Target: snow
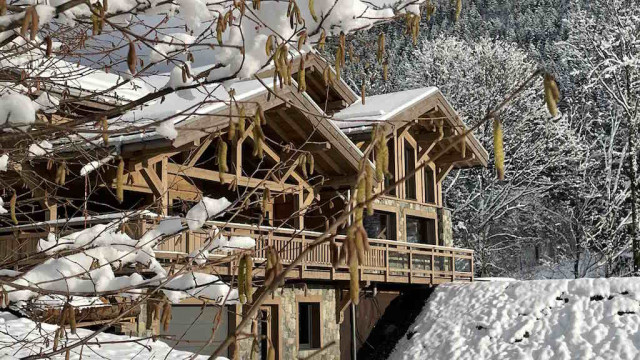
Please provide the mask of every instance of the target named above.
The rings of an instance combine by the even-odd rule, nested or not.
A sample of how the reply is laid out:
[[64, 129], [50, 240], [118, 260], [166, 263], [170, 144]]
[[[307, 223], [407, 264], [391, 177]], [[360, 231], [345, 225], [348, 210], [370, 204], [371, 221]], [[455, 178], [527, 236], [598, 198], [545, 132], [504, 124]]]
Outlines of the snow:
[[2, 198], [0, 196], [0, 215], [5, 214], [8, 212], [3, 206], [4, 206], [4, 202]]
[[103, 165], [113, 160], [114, 156], [112, 155], [99, 160], [95, 160], [85, 165], [81, 168], [80, 174], [81, 176], [85, 176], [101, 167]]
[[359, 101], [336, 113], [333, 118], [338, 127], [344, 130], [350, 128], [365, 126], [369, 125], [375, 122], [380, 122], [391, 119], [402, 111], [410, 107], [416, 103], [440, 91], [435, 87], [420, 88], [378, 95], [368, 96], [364, 105]]
[[231, 204], [226, 198], [214, 199], [207, 197], [203, 197], [203, 199], [191, 208], [186, 215], [186, 219], [190, 230], [199, 230], [209, 218], [221, 216], [223, 213]]
[[34, 101], [34, 102], [38, 109], [43, 111], [43, 112], [48, 114], [55, 113], [59, 104], [59, 100], [55, 97], [43, 91]]
[[34, 123], [36, 118], [35, 113], [37, 110], [30, 98], [24, 95], [13, 92], [11, 93], [0, 96], [0, 126], [6, 124], [16, 126], [22, 126]]
[[177, 129], [176, 131], [174, 123], [172, 119], [161, 122], [159, 126], [156, 127], [156, 133], [168, 139], [173, 140], [178, 136]]
[[181, 299], [192, 297], [210, 300], [214, 301], [218, 304], [231, 304], [238, 301], [238, 297], [237, 290], [232, 289], [215, 275], [202, 273], [194, 273], [192, 272], [177, 276], [165, 284], [163, 291], [168, 298], [173, 303], [179, 303]]
[[593, 279], [516, 281], [496, 281], [465, 284], [447, 284], [438, 286], [425, 307], [407, 333], [397, 345], [389, 359], [474, 359], [638, 359], [640, 353], [640, 278], [597, 278]]
[[8, 160], [9, 158], [7, 154], [5, 154], [0, 156], [0, 171], [7, 171]]
[[[89, 340], [87, 344], [70, 350], [70, 359], [100, 360], [107, 359], [158, 359], [177, 360], [190, 359], [194, 354], [173, 349], [164, 342], [119, 335], [101, 333], [95, 338]], [[38, 324], [26, 318], [19, 318], [9, 312], [0, 312], [0, 359], [17, 359], [52, 350], [54, 336], [58, 326], [47, 324]], [[76, 336], [67, 331], [66, 337], [61, 341], [61, 345], [70, 345], [92, 334], [92, 330], [78, 329]], [[199, 355], [193, 359], [202, 360], [207, 359], [207, 356]], [[52, 358], [58, 360], [64, 359], [64, 354]]]
[[[146, 95], [150, 92], [149, 89], [144, 82], [138, 79], [134, 79], [124, 84], [125, 79], [117, 74], [111, 73], [77, 64], [75, 64], [56, 58], [42, 59], [33, 65], [43, 72], [37, 75], [48, 78], [46, 86], [48, 92], [53, 93], [60, 93], [65, 89], [69, 90], [71, 96], [92, 96], [92, 99], [109, 103], [118, 103], [135, 100]], [[113, 6], [109, 1], [109, 10]]]
[[51, 143], [46, 140], [44, 140], [39, 143], [37, 143], [31, 144], [28, 150], [29, 156], [32, 157], [43, 156], [52, 151], [53, 147]]

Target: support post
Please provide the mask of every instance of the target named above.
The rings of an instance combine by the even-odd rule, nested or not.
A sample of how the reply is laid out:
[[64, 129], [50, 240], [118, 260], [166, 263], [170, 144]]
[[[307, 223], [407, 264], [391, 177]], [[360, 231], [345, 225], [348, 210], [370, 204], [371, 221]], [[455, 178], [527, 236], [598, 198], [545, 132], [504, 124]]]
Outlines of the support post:
[[352, 301], [351, 303], [351, 356], [352, 354], [351, 359], [353, 360], [357, 360], [357, 354], [356, 333], [356, 306]]

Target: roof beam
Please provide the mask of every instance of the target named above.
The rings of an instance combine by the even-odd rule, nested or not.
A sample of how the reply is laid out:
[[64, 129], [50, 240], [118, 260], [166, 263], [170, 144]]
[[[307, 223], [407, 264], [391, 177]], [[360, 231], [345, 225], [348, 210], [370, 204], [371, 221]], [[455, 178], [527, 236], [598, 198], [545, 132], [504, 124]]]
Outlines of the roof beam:
[[[252, 187], [261, 187], [265, 186], [270, 188], [270, 190], [282, 192], [290, 191], [292, 189], [297, 190], [298, 185], [280, 184], [274, 181], [241, 176], [237, 176], [234, 174], [226, 173], [222, 175], [227, 179], [232, 179], [232, 181], [237, 181], [237, 186]], [[174, 174], [199, 179], [217, 182], [220, 177], [220, 173], [217, 171], [193, 167], [187, 167], [175, 164], [168, 164], [168, 170], [169, 174]]]

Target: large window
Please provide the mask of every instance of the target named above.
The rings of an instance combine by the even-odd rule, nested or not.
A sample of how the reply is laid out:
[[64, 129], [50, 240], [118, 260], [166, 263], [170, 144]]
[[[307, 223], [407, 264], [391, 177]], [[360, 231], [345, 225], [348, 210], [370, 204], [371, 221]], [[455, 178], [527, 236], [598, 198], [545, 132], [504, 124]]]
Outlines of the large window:
[[298, 342], [300, 350], [321, 348], [320, 347], [321, 338], [320, 340], [320, 302], [298, 302]]
[[407, 216], [406, 221], [406, 226], [407, 242], [416, 243], [436, 245], [436, 225], [434, 219], [424, 218], [419, 217]]
[[425, 202], [430, 203], [436, 203], [436, 189], [433, 170], [427, 165], [424, 169], [425, 198]]
[[[393, 136], [387, 143], [388, 155], [389, 166], [388, 171], [391, 175], [385, 175], [384, 184], [385, 188], [388, 188], [391, 184], [395, 183], [395, 162], [396, 154]], [[389, 191], [389, 195], [396, 196], [396, 191], [395, 187]]]
[[363, 221], [363, 224], [369, 238], [379, 239], [394, 240], [396, 239], [396, 214], [391, 212], [375, 211], [373, 215], [369, 216], [365, 214]]
[[[404, 151], [405, 157], [405, 175], [409, 174], [415, 170], [415, 166], [416, 160], [415, 149], [408, 143], [410, 142], [405, 141]], [[411, 176], [406, 179], [405, 184], [405, 199], [417, 200], [416, 191], [416, 181], [415, 176]]]

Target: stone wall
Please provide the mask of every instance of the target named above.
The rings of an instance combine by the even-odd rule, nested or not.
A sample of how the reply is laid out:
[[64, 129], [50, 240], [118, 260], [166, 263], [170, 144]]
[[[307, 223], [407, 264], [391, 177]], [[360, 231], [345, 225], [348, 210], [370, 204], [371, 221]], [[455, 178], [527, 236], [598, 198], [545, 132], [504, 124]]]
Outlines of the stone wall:
[[[340, 359], [340, 326], [336, 321], [336, 291], [333, 286], [317, 285], [308, 285], [306, 293], [302, 287], [298, 286], [293, 289], [290, 285], [277, 290], [272, 301], [267, 302], [271, 304], [277, 304], [280, 308], [279, 330], [281, 339], [280, 343], [282, 359], [295, 359], [308, 356], [318, 349], [299, 351], [297, 342], [298, 320], [298, 301], [307, 301], [304, 299], [320, 299], [321, 320], [320, 324], [321, 330], [321, 346], [334, 342], [334, 345], [326, 349], [320, 354], [312, 357], [319, 360]], [[241, 340], [238, 345], [238, 359], [250, 358], [251, 340]], [[250, 333], [250, 328], [245, 330]]]
[[454, 246], [453, 241], [453, 235], [451, 214], [450, 210], [443, 208], [439, 210], [438, 220], [439, 222], [438, 226], [439, 232], [439, 238], [442, 246], [452, 247]]
[[406, 241], [406, 228], [405, 217], [407, 209], [414, 210], [427, 213], [432, 213], [436, 215], [438, 208], [432, 205], [424, 204], [408, 201], [404, 201], [399, 199], [383, 197], [376, 200], [375, 203], [396, 208], [399, 214], [396, 225], [398, 233], [398, 240], [402, 241]]

